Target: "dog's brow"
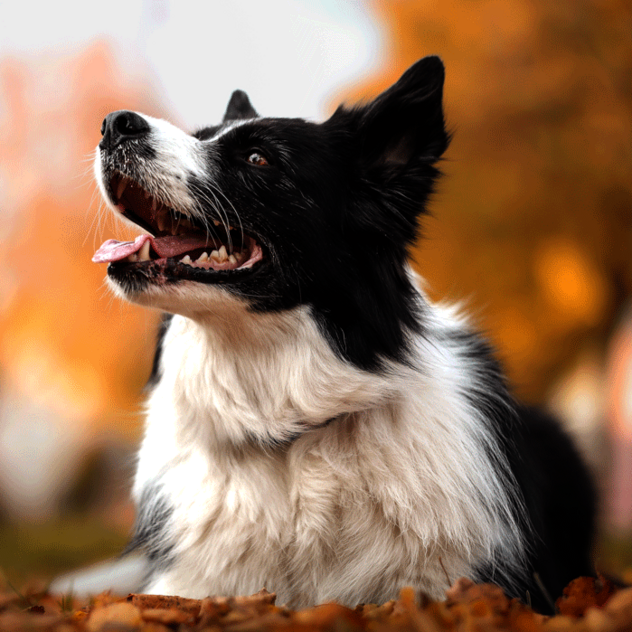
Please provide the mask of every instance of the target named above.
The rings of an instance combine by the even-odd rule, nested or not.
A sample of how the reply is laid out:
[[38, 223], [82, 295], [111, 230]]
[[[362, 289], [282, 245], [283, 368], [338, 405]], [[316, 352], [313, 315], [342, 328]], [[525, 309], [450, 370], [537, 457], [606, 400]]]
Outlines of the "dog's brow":
[[235, 129], [244, 125], [252, 122], [257, 119], [244, 119], [240, 120], [232, 121], [227, 125], [223, 127], [219, 130], [211, 137], [202, 141], [203, 142], [213, 142]]

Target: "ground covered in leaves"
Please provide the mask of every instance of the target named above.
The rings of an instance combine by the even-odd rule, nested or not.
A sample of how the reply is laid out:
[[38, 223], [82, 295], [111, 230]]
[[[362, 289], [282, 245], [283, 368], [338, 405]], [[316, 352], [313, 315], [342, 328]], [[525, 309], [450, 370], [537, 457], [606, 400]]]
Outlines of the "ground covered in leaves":
[[534, 613], [527, 605], [508, 599], [498, 587], [491, 585], [477, 585], [465, 579], [458, 580], [447, 592], [445, 601], [434, 602], [410, 588], [402, 589], [399, 599], [380, 605], [359, 605], [353, 609], [331, 603], [297, 611], [275, 604], [275, 595], [264, 590], [248, 597], [211, 597], [201, 600], [139, 594], [117, 597], [104, 593], [85, 602], [69, 597], [53, 596], [33, 586], [21, 592], [11, 589], [0, 593], [0, 632], [42, 631], [61, 632], [221, 632], [275, 631], [279, 630], [352, 632], [356, 631], [481, 632], [612, 632], [632, 630], [632, 588], [617, 589], [606, 579], [579, 578], [570, 584], [556, 604], [558, 614], [548, 617]]

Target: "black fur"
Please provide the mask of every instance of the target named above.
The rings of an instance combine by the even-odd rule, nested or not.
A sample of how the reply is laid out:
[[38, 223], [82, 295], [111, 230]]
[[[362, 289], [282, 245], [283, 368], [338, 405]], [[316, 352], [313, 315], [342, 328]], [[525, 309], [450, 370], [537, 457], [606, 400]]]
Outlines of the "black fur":
[[527, 533], [531, 548], [528, 562], [529, 580], [528, 587], [534, 607], [542, 611], [550, 610], [550, 603], [561, 595], [563, 588], [573, 579], [580, 576], [594, 576], [595, 570], [590, 556], [595, 529], [596, 495], [594, 484], [575, 446], [554, 420], [540, 410], [522, 407], [519, 410], [519, 420], [508, 439], [511, 443], [508, 453], [511, 467], [523, 494], [526, 509], [525, 514], [529, 516], [531, 527]]
[[235, 90], [232, 95], [228, 104], [226, 112], [224, 116], [224, 121], [243, 119], [258, 118], [258, 113], [254, 110], [246, 93], [240, 90]]
[[137, 550], [142, 550], [151, 563], [152, 569], [157, 570], [168, 566], [171, 557], [172, 545], [168, 544], [169, 540], [165, 534], [173, 512], [172, 508], [161, 493], [160, 487], [155, 485], [148, 485], [143, 489], [139, 503], [138, 503], [133, 535], [122, 554], [125, 555]]
[[146, 385], [146, 389], [149, 389], [157, 384], [160, 378], [160, 362], [162, 355], [162, 351], [164, 338], [174, 315], [167, 313], [163, 313], [160, 323], [156, 339], [156, 345], [151, 372]]
[[[411, 68], [396, 84], [369, 105], [352, 109], [339, 108], [329, 120], [319, 125], [296, 119], [261, 119], [240, 125], [220, 136], [208, 153], [209, 171], [214, 174], [212, 189], [204, 182], [191, 178], [191, 194], [211, 197], [216, 189], [229, 196], [235, 212], [228, 205], [224, 210], [231, 217], [237, 213], [245, 230], [256, 234], [266, 248], [269, 264], [258, 272], [226, 288], [248, 297], [254, 310], [284, 310], [300, 304], [308, 305], [339, 354], [362, 368], [371, 370], [380, 366], [382, 358], [405, 360], [407, 333], [420, 331], [420, 319], [414, 291], [404, 269], [418, 230], [418, 218], [433, 191], [438, 172], [435, 165], [449, 143], [442, 112], [443, 65], [437, 57], [427, 57]], [[232, 119], [255, 114], [251, 106], [233, 94], [224, 120], [228, 126]], [[271, 163], [262, 169], [245, 164], [244, 158], [254, 150], [261, 152]], [[199, 139], [211, 138], [222, 128], [211, 127], [194, 134]]]

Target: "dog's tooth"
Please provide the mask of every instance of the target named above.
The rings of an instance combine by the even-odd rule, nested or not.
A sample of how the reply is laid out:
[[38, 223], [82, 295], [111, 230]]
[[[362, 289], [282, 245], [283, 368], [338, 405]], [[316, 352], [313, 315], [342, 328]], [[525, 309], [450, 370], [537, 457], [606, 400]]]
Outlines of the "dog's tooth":
[[118, 185], [117, 190], [117, 197], [119, 201], [126, 187], [128, 182], [126, 178], [121, 178], [121, 180]]
[[139, 258], [138, 254], [134, 253], [131, 253], [126, 259], [127, 261], [132, 262], [136, 262], [140, 259]]
[[189, 255], [188, 254], [179, 261], [187, 265], [192, 265], [193, 262], [192, 261]]
[[220, 260], [220, 255], [218, 250], [213, 250], [211, 253], [209, 258], [219, 262]]
[[160, 232], [165, 231], [166, 225], [166, 218], [164, 213], [158, 213], [156, 217], [156, 223]]
[[150, 260], [150, 242], [149, 240], [145, 241], [138, 254], [138, 258], [142, 261], [146, 261]]
[[219, 258], [220, 261], [223, 262], [227, 260], [228, 256], [228, 254], [225, 245], [222, 245], [218, 252]]
[[198, 263], [203, 263], [209, 260], [209, 256], [207, 252], [203, 252], [199, 257], [197, 260]]
[[235, 265], [237, 264], [237, 260], [235, 256], [232, 253], [228, 258], [228, 259], [231, 264]]

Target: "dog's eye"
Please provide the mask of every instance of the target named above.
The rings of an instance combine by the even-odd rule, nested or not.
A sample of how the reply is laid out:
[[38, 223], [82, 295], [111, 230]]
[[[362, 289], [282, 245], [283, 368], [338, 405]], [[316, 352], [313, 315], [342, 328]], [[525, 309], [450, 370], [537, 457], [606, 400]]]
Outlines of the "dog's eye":
[[269, 164], [268, 160], [259, 152], [253, 152], [248, 156], [247, 161], [249, 163], [258, 166], [268, 166]]

